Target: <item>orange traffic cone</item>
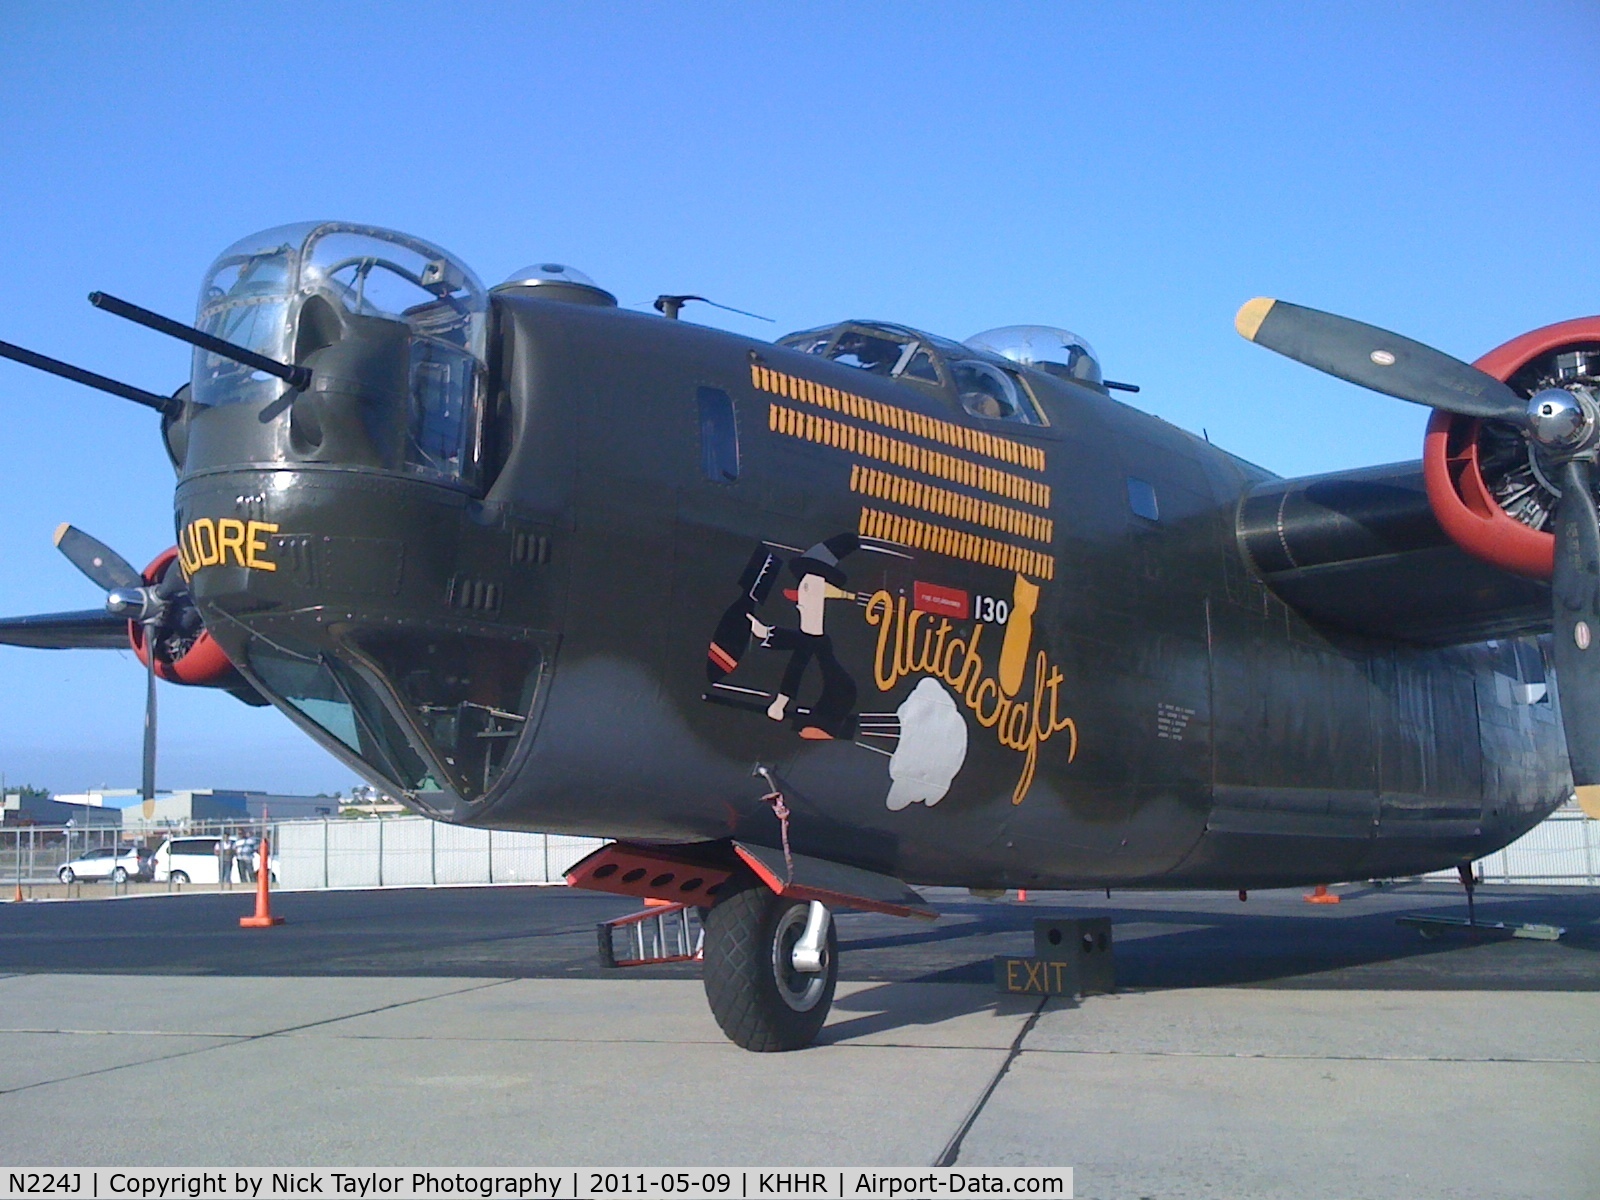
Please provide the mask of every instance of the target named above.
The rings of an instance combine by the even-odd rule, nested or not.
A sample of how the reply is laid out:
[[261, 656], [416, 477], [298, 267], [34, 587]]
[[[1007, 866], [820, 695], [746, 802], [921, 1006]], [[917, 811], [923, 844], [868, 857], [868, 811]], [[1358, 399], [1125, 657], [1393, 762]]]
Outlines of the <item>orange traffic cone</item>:
[[22, 886], [19, 880], [15, 887], [14, 902], [24, 902], [24, 898]]
[[1313, 893], [1302, 896], [1306, 902], [1316, 904], [1336, 904], [1341, 903], [1341, 897], [1329, 893], [1326, 885], [1316, 885]]
[[273, 916], [270, 909], [269, 879], [270, 875], [270, 847], [268, 837], [264, 835], [260, 842], [260, 868], [258, 872], [258, 883], [254, 916], [239, 918], [240, 927], [249, 928], [269, 927], [284, 923], [284, 918]]
[[1028, 896], [1027, 889], [1023, 888], [1019, 888], [1017, 898], [1019, 903], [1028, 903]]

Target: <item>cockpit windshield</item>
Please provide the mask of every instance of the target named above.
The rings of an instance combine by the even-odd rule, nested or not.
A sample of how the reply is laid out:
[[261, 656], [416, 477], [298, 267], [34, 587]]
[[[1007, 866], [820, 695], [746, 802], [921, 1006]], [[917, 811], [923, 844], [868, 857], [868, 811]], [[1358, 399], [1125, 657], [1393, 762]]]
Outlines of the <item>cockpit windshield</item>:
[[963, 410], [971, 416], [1029, 426], [1045, 426], [1050, 423], [1024, 379], [995, 351], [975, 338], [962, 345], [904, 327], [869, 322], [851, 322], [840, 325], [798, 332], [778, 340], [778, 345], [873, 374], [944, 391], [950, 384]]
[[910, 330], [880, 324], [848, 324], [792, 334], [780, 340], [778, 344], [808, 354], [816, 355], [865, 372], [887, 377], [914, 380], [938, 386], [940, 378], [935, 358], [929, 347], [929, 339]]
[[[202, 330], [280, 361], [293, 361], [366, 321], [399, 325], [409, 353], [408, 470], [460, 479], [474, 461], [478, 402], [484, 369], [488, 305], [486, 292], [471, 270], [440, 248], [408, 235], [364, 225], [326, 222], [283, 226], [243, 239], [219, 256], [207, 274], [200, 296], [196, 325]], [[272, 402], [288, 388], [279, 379], [199, 349], [194, 356], [192, 399], [198, 407]], [[307, 337], [302, 324], [315, 327], [315, 336]]]

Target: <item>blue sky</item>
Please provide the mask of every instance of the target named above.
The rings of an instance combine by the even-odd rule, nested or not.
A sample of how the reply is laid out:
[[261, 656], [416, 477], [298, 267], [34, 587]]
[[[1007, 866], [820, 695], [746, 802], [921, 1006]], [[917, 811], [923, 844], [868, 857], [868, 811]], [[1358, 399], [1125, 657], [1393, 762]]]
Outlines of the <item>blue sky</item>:
[[[774, 327], [704, 309], [689, 315], [760, 337], [852, 316], [886, 318], [958, 338], [1004, 323], [1069, 326], [1097, 346], [1109, 376], [1143, 384], [1137, 404], [1285, 475], [1417, 457], [1425, 411], [1331, 381], [1241, 341], [1231, 315], [1249, 297], [1267, 293], [1384, 325], [1469, 359], [1527, 328], [1599, 310], [1600, 8], [1593, 3], [1153, 4], [93, 4], [9, 2], [0, 8], [0, 227], [7, 241], [0, 337], [164, 393], [181, 382], [188, 362], [179, 345], [93, 310], [83, 296], [97, 287], [187, 320], [208, 260], [238, 236], [287, 221], [331, 216], [403, 228], [461, 254], [489, 284], [530, 260], [569, 261], [633, 305], [665, 292], [696, 292], [776, 319]], [[61, 520], [83, 525], [141, 564], [172, 542], [171, 476], [149, 411], [0, 362], [0, 447], [11, 463], [0, 511], [0, 613], [91, 607], [99, 596], [50, 546]], [[143, 679], [131, 654], [0, 650], [0, 773], [62, 790], [137, 784]], [[330, 792], [355, 780], [273, 712], [248, 710], [222, 694], [163, 687], [161, 784]]]

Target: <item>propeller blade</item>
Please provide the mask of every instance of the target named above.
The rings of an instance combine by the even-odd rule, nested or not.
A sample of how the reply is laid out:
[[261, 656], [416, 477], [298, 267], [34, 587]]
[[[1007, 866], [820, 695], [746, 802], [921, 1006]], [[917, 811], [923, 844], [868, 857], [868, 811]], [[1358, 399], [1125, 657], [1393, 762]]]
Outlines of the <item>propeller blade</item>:
[[1526, 402], [1507, 385], [1472, 366], [1428, 346], [1393, 333], [1343, 317], [1268, 298], [1256, 298], [1243, 305], [1236, 316], [1236, 329], [1248, 340], [1338, 378], [1400, 399], [1462, 415], [1526, 424]]
[[54, 542], [58, 549], [85, 575], [107, 592], [120, 588], [141, 588], [145, 585], [142, 576], [125, 559], [93, 537], [71, 525], [64, 523], [55, 531]]
[[157, 739], [157, 704], [155, 658], [156, 625], [152, 622], [145, 625], [144, 630], [147, 665], [147, 689], [142, 760], [142, 775], [141, 798], [147, 802], [152, 801], [155, 794], [156, 743]]
[[1553, 655], [1561, 710], [1575, 790], [1587, 812], [1600, 800], [1600, 519], [1592, 494], [1592, 463], [1574, 459], [1563, 466], [1560, 498], [1556, 516], [1556, 550], [1552, 588], [1553, 612]]
[[0, 644], [49, 649], [128, 649], [128, 621], [99, 608], [84, 611], [30, 615], [0, 619]]
[[155, 593], [158, 599], [166, 604], [187, 596], [188, 584], [180, 568], [178, 560], [174, 558], [167, 565], [155, 586]]

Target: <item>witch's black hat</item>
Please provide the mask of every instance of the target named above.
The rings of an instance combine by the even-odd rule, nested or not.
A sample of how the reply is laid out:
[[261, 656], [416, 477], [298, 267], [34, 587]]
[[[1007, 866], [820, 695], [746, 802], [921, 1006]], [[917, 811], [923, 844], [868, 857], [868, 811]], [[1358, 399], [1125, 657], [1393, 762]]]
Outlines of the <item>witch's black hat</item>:
[[818, 575], [837, 588], [843, 588], [847, 582], [847, 578], [839, 566], [839, 560], [859, 549], [860, 543], [858, 535], [847, 533], [830, 538], [811, 547], [803, 556], [790, 560], [789, 567], [798, 581], [808, 575]]

